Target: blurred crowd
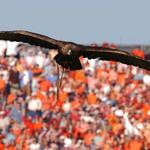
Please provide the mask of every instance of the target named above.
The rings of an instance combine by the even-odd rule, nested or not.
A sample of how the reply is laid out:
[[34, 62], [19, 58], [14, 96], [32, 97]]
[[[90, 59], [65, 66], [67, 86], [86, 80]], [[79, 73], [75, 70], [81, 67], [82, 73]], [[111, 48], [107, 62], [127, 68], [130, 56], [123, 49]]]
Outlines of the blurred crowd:
[[80, 58], [84, 69], [79, 71], [73, 71], [65, 70], [59, 94], [59, 99], [57, 99], [57, 89], [56, 87], [58, 75], [56, 63], [52, 60], [50, 55], [43, 52], [41, 48], [23, 44], [19, 44], [13, 51], [13, 53], [5, 55], [7, 49], [0, 49], [1, 53], [0, 60], [0, 150], [144, 150], [150, 150], [150, 72], [139, 68], [111, 61], [101, 61], [97, 59], [91, 60], [84, 58]]

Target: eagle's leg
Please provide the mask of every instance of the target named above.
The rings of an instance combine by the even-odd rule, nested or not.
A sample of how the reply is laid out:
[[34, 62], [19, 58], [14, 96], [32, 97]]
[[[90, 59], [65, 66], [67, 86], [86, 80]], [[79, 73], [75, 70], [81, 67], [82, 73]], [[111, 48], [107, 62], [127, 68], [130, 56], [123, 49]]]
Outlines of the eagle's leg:
[[56, 96], [57, 100], [59, 100], [59, 96], [60, 90], [62, 84], [63, 76], [65, 69], [66, 68], [62, 68], [62, 73], [60, 73], [60, 67], [57, 63], [57, 70], [58, 76], [57, 81], [56, 85], [57, 83], [57, 98]]

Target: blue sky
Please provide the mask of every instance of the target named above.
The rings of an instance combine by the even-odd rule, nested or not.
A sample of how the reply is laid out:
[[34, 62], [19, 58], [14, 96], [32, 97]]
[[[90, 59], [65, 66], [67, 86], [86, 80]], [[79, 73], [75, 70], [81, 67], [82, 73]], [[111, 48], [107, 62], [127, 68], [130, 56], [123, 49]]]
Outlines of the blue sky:
[[42, 0], [23, 0], [25, 1], [17, 0], [2, 0], [0, 4], [0, 30], [11, 30], [20, 29], [27, 30], [44, 34], [57, 39], [77, 42], [78, 43], [90, 43], [94, 42], [101, 43], [105, 41], [112, 42], [119, 44], [150, 44], [150, 0]]

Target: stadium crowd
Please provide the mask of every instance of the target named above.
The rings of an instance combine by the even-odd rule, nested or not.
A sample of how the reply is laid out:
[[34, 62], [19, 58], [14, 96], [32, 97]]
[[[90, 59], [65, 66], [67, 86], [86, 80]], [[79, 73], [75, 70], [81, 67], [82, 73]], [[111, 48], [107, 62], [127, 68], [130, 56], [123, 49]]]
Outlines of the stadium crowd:
[[[19, 44], [15, 49], [14, 54], [10, 54], [4, 57], [4, 53], [8, 49], [1, 49], [0, 64], [0, 150], [144, 150], [150, 150], [150, 72], [139, 68], [111, 61], [88, 60], [86, 59], [80, 58], [85, 70], [75, 71], [66, 70], [63, 77], [62, 86], [59, 93], [59, 100], [56, 96], [57, 69], [56, 64], [49, 54], [44, 54], [40, 48], [23, 44]], [[139, 51], [135, 50], [137, 54]]]

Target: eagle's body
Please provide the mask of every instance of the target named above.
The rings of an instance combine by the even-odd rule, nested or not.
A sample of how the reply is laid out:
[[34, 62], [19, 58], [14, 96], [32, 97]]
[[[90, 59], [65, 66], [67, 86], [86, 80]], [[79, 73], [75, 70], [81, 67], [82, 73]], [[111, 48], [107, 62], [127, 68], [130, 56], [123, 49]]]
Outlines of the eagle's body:
[[137, 66], [144, 69], [150, 70], [150, 61], [147, 61], [132, 55], [129, 53], [125, 51], [117, 49], [106, 48], [102, 47], [94, 47], [77, 44], [72, 42], [60, 41], [53, 39], [43, 35], [26, 31], [21, 31], [17, 30], [19, 31], [4, 31], [0, 32], [0, 40], [4, 40], [15, 41], [23, 42], [49, 49], [50, 51], [52, 50], [56, 50], [59, 52], [58, 53], [54, 58], [58, 64], [60, 64], [62, 67], [67, 68], [71, 70], [75, 70], [82, 69], [81, 62], [80, 64], [79, 57], [81, 56], [89, 58], [89, 59], [94, 58], [99, 58], [102, 60], [111, 60], [120, 62], [128, 65], [132, 65]]

